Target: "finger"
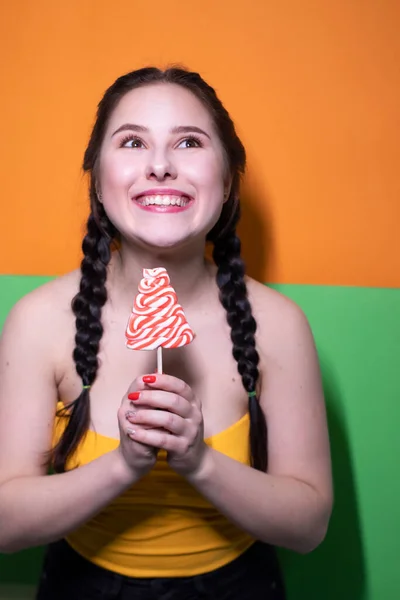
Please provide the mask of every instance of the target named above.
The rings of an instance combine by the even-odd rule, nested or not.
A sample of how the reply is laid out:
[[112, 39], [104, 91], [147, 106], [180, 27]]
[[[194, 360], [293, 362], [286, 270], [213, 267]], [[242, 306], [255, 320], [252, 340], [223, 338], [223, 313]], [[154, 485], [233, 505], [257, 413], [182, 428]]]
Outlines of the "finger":
[[[147, 377], [144, 375], [142, 375], [135, 378], [130, 385], [127, 391], [127, 395], [128, 394], [132, 392], [148, 389], [148, 384], [143, 381], [143, 377]], [[154, 374], [149, 375], [150, 377], [154, 377], [156, 376], [155, 372]]]
[[130, 427], [134, 429], [128, 434], [132, 439], [145, 445], [163, 449], [169, 452], [175, 452], [180, 454], [184, 454], [191, 447], [188, 441], [185, 437], [173, 435], [165, 430], [147, 429], [146, 430], [132, 426]]
[[[123, 431], [124, 435], [129, 438], [133, 441], [135, 442], [139, 442], [136, 435], [138, 431], [143, 430], [144, 432], [145, 428], [143, 428], [139, 425], [135, 424], [133, 424], [128, 421], [126, 425], [124, 426]], [[152, 447], [147, 445], [149, 444], [145, 444], [142, 442], [140, 442], [143, 447], [144, 446], [148, 446], [149, 448], [153, 448]], [[159, 430], [155, 430], [153, 431], [157, 431]]]
[[[128, 425], [125, 429], [125, 433], [128, 438], [135, 442], [138, 442], [137, 435], [138, 430], [139, 432], [139, 427], [130, 423], [128, 423]], [[148, 444], [141, 444], [143, 445], [148, 446]]]
[[142, 377], [143, 383], [151, 389], [158, 389], [174, 393], [184, 398], [190, 402], [195, 402], [195, 396], [190, 386], [189, 386], [182, 380], [167, 374], [152, 374], [150, 375], [146, 375]]
[[128, 422], [128, 426], [124, 428], [124, 433], [129, 443], [137, 444], [142, 447], [142, 448], [145, 453], [152, 454], [155, 449], [160, 450], [160, 447], [155, 444], [151, 444], [141, 441], [141, 437], [144, 437], [140, 434], [143, 430], [139, 426], [129, 423]]
[[134, 425], [140, 425], [144, 428], [167, 430], [176, 435], [182, 435], [185, 430], [186, 424], [183, 418], [169, 411], [145, 409], [147, 410], [130, 411], [126, 413], [127, 420]]
[[[121, 406], [118, 412], [118, 419], [121, 435], [127, 435], [127, 429], [133, 427], [128, 417], [130, 412], [133, 414], [137, 411], [131, 406], [126, 406], [128, 407]], [[143, 412], [145, 412], [146, 408], [142, 408]]]
[[191, 416], [193, 409], [193, 405], [188, 400], [183, 397], [171, 392], [167, 392], [160, 390], [144, 390], [139, 392], [134, 392], [128, 395], [128, 400], [131, 399], [131, 406], [136, 407], [145, 406], [171, 412], [183, 418], [188, 418]]

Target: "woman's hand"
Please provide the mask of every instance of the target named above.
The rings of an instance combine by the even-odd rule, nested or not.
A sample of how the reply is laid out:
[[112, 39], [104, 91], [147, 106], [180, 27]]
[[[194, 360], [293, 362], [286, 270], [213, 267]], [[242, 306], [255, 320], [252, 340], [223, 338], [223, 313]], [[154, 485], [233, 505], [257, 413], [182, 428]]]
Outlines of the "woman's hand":
[[200, 403], [190, 387], [180, 379], [164, 374], [156, 374], [143, 376], [141, 388], [145, 384], [144, 388], [127, 395], [134, 407], [130, 409], [134, 414], [128, 413], [127, 417], [134, 431], [129, 434], [132, 440], [149, 447], [166, 450], [168, 463], [175, 471], [185, 476], [193, 474], [201, 466], [207, 450], [207, 446], [204, 441], [203, 417]]
[[[128, 470], [131, 471], [133, 476], [136, 474], [143, 476], [152, 469], [157, 459], [158, 448], [152, 445], [141, 443], [132, 433], [134, 429], [129, 419], [129, 415], [134, 414], [135, 408], [134, 404], [128, 397], [133, 393], [138, 393], [137, 390], [144, 390], [146, 386], [141, 376], [133, 381], [122, 401], [118, 413], [118, 419], [120, 434], [120, 445], [118, 449]], [[144, 413], [146, 407], [142, 407]]]

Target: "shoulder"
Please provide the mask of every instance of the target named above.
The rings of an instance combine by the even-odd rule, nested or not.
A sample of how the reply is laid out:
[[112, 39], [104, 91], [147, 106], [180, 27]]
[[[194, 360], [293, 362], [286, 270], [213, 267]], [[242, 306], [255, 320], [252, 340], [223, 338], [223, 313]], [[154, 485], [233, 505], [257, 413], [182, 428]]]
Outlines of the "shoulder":
[[262, 323], [268, 323], [271, 325], [276, 322], [280, 327], [285, 327], [285, 323], [289, 320], [289, 326], [295, 321], [302, 321], [307, 320], [305, 314], [299, 305], [282, 293], [275, 290], [267, 285], [262, 284], [251, 278], [246, 278], [246, 283], [249, 299], [256, 318]]
[[62, 323], [71, 318], [71, 300], [79, 289], [80, 271], [76, 270], [65, 275], [45, 283], [27, 294], [17, 301], [8, 314], [2, 333], [3, 338], [16, 333], [24, 333], [24, 339], [38, 334], [42, 343], [49, 336], [54, 336]]
[[246, 281], [249, 299], [252, 307], [253, 315], [257, 324], [257, 342], [262, 353], [271, 356], [284, 352], [291, 347], [298, 347], [302, 345], [312, 348], [315, 344], [308, 319], [302, 308], [287, 296], [248, 277]]
[[22, 399], [31, 396], [37, 408], [45, 406], [48, 415], [52, 410], [56, 388], [62, 368], [66, 348], [70, 349], [74, 334], [73, 320], [74, 316], [70, 307], [72, 297], [78, 286], [79, 275], [75, 272], [49, 282], [22, 297], [13, 307], [7, 317], [0, 338], [0, 408], [14, 403], [22, 407]]

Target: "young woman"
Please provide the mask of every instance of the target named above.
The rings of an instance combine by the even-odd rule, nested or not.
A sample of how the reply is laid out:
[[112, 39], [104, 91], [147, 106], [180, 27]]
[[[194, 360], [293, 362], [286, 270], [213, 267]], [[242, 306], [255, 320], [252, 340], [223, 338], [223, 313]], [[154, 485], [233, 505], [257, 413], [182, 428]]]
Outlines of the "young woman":
[[[90, 213], [83, 245], [82, 269], [50, 282], [21, 299], [8, 316], [1, 342], [0, 452], [0, 552], [13, 552], [36, 545], [49, 545], [37, 596], [38, 600], [89, 599], [284, 599], [283, 586], [273, 548], [279, 546], [303, 553], [313, 550], [325, 537], [332, 503], [329, 445], [318, 360], [310, 328], [302, 311], [292, 301], [245, 276], [236, 227], [240, 215], [239, 186], [246, 154], [228, 114], [214, 92], [198, 74], [179, 69], [145, 68], [120, 77], [104, 94], [82, 166], [90, 176]], [[164, 374], [155, 374], [155, 352], [128, 351], [124, 334], [143, 268], [165, 267], [196, 336], [190, 346], [164, 351]], [[204, 259], [206, 240], [213, 244], [213, 262]]]

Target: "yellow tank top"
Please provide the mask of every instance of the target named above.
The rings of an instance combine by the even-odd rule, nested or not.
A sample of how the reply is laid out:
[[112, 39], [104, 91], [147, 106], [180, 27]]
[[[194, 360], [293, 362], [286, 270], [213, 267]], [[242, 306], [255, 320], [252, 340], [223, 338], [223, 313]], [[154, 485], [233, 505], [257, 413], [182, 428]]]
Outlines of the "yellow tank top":
[[[160, 451], [155, 467], [148, 474], [112, 502], [96, 516], [66, 537], [69, 543], [82, 556], [103, 568], [132, 577], [174, 577], [189, 576], [208, 572], [224, 565], [236, 558], [253, 543], [254, 539], [230, 522], [183, 478], [170, 469], [166, 461], [166, 452]], [[249, 417], [247, 413], [233, 426], [204, 441], [211, 447], [244, 464], [250, 464], [249, 447]], [[68, 461], [67, 470], [83, 465], [118, 447], [119, 440], [101, 435], [89, 430], [73, 457]], [[65, 418], [56, 418], [54, 442], [58, 440], [65, 426]]]

